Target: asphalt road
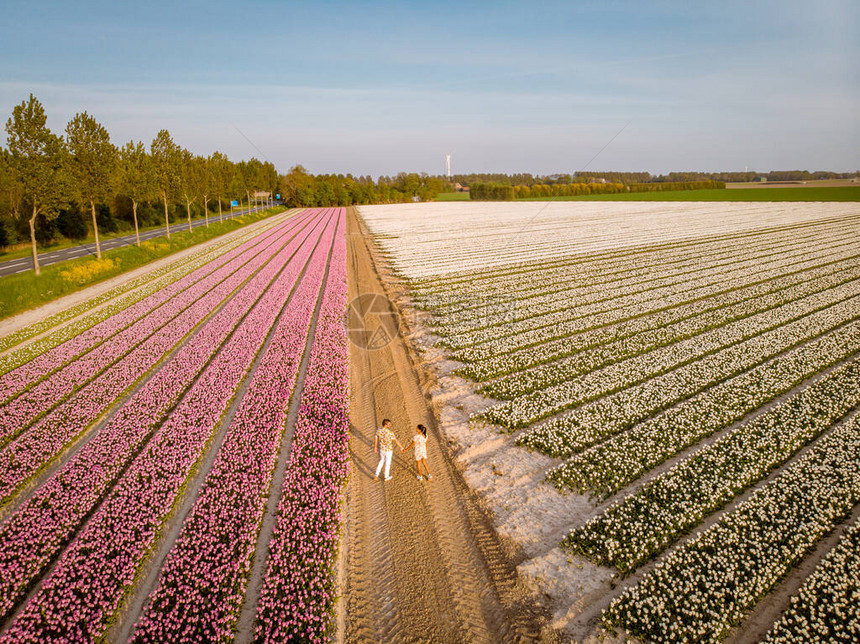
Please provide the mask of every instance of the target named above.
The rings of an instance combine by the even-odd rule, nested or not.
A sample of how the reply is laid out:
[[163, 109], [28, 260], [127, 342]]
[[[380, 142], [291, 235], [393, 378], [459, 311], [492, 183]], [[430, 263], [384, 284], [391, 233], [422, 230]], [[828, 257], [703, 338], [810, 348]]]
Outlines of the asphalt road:
[[[39, 254], [38, 259], [41, 267], [76, 258], [88, 256], [95, 256], [95, 243], [90, 243], [82, 245]], [[22, 258], [0, 262], [0, 277], [16, 274], [32, 269], [32, 255]], [[121, 237], [102, 240], [100, 244], [102, 251], [106, 251], [135, 243], [135, 235], [131, 234]], [[141, 241], [165, 236], [165, 227], [140, 233]], [[171, 230], [177, 233], [187, 229], [187, 222], [176, 223], [171, 225]], [[246, 209], [229, 213], [224, 211], [224, 219], [246, 214], [250, 211]], [[192, 220], [192, 228], [205, 225], [205, 220]], [[250, 212], [265, 209], [265, 205], [258, 208], [251, 208]], [[217, 215], [210, 217], [210, 221], [217, 221]]]

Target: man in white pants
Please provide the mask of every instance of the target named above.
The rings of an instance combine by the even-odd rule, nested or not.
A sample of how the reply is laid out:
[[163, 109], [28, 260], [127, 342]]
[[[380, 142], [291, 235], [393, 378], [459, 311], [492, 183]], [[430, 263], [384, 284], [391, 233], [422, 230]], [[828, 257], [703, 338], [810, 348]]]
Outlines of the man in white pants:
[[383, 418], [382, 427], [377, 430], [374, 439], [374, 451], [380, 455], [380, 459], [376, 469], [374, 480], [379, 480], [380, 473], [384, 464], [384, 481], [391, 480], [390, 469], [394, 443], [402, 450], [402, 446], [391, 429], [391, 421]]

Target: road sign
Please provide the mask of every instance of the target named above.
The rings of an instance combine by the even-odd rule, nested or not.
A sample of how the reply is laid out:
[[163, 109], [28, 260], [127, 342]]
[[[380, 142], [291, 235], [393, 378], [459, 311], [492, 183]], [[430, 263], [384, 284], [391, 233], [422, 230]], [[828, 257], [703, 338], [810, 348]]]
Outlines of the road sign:
[[239, 203], [238, 200], [232, 200], [231, 203], [231, 208], [233, 208], [238, 207]]
[[280, 193], [277, 193], [276, 195], [276, 199], [280, 200], [281, 196]]

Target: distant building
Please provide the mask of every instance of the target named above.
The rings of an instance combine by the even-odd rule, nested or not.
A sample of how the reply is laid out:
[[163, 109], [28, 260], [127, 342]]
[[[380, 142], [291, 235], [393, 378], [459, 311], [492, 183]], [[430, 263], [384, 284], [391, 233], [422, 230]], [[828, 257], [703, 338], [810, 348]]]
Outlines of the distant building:
[[756, 182], [767, 182], [767, 180], [768, 180], [766, 176], [756, 176], [753, 181]]

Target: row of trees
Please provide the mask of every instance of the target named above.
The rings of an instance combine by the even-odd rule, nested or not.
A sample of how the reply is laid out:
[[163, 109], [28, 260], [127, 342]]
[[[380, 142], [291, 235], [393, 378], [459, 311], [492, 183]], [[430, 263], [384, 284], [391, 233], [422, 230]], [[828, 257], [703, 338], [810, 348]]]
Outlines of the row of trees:
[[278, 191], [281, 179], [273, 165], [255, 159], [234, 163], [218, 151], [207, 157], [195, 155], [178, 145], [167, 130], [161, 130], [148, 148], [141, 142], [130, 141], [119, 148], [113, 144], [105, 127], [85, 111], [74, 116], [67, 125], [63, 135], [54, 134], [48, 127], [45, 109], [31, 93], [29, 99], [16, 106], [6, 124], [8, 149], [0, 148], [0, 215], [11, 219], [13, 224], [27, 222], [35, 273], [39, 273], [37, 249], [37, 222], [47, 225], [69, 209], [84, 207], [90, 212], [97, 257], [101, 258], [98, 209], [103, 205], [121, 198], [130, 201], [137, 243], [140, 244], [138, 214], [139, 205], [159, 202], [163, 207], [166, 236], [170, 236], [170, 206], [181, 200], [184, 204], [190, 231], [192, 204], [199, 203], [209, 226], [209, 205], [217, 202], [219, 218], [223, 220], [222, 203], [243, 193], [249, 205], [264, 192], [272, 194]]
[[495, 200], [538, 199], [597, 194], [609, 194], [635, 192], [654, 192], [659, 191], [715, 189], [725, 188], [725, 182], [705, 181], [665, 183], [642, 183], [627, 185], [619, 182], [605, 183], [563, 183], [522, 185], [512, 186], [503, 184], [478, 182], [469, 187], [471, 198], [475, 200]]
[[522, 185], [514, 187], [514, 194], [516, 199], [536, 199], [597, 194], [611, 194], [623, 192], [627, 192], [627, 187], [621, 183], [573, 183], [565, 184], [558, 183], [554, 184], [535, 184], [531, 186]]
[[282, 177], [282, 196], [286, 204], [291, 207], [313, 207], [344, 206], [379, 203], [396, 203], [416, 200], [426, 201], [434, 199], [439, 193], [450, 189], [446, 180], [439, 176], [432, 176], [425, 173], [401, 173], [393, 177], [381, 176], [376, 182], [369, 176], [354, 176], [350, 174], [331, 174], [313, 175], [301, 166], [296, 166]]
[[470, 198], [474, 200], [510, 201], [518, 197], [515, 190], [521, 186], [514, 187], [500, 183], [484, 182], [475, 182], [470, 185]]
[[860, 176], [859, 172], [842, 173], [823, 171], [790, 170], [792, 171], [773, 171], [765, 173], [749, 172], [672, 172], [660, 175], [653, 175], [647, 172], [609, 172], [583, 171], [572, 174], [534, 175], [527, 173], [479, 173], [454, 175], [453, 181], [469, 187], [477, 183], [532, 187], [538, 185], [560, 185], [601, 182], [629, 185], [651, 183], [681, 183], [705, 181], [729, 182], [752, 182], [758, 177], [764, 177], [769, 181], [804, 181], [824, 179], [845, 179]]

